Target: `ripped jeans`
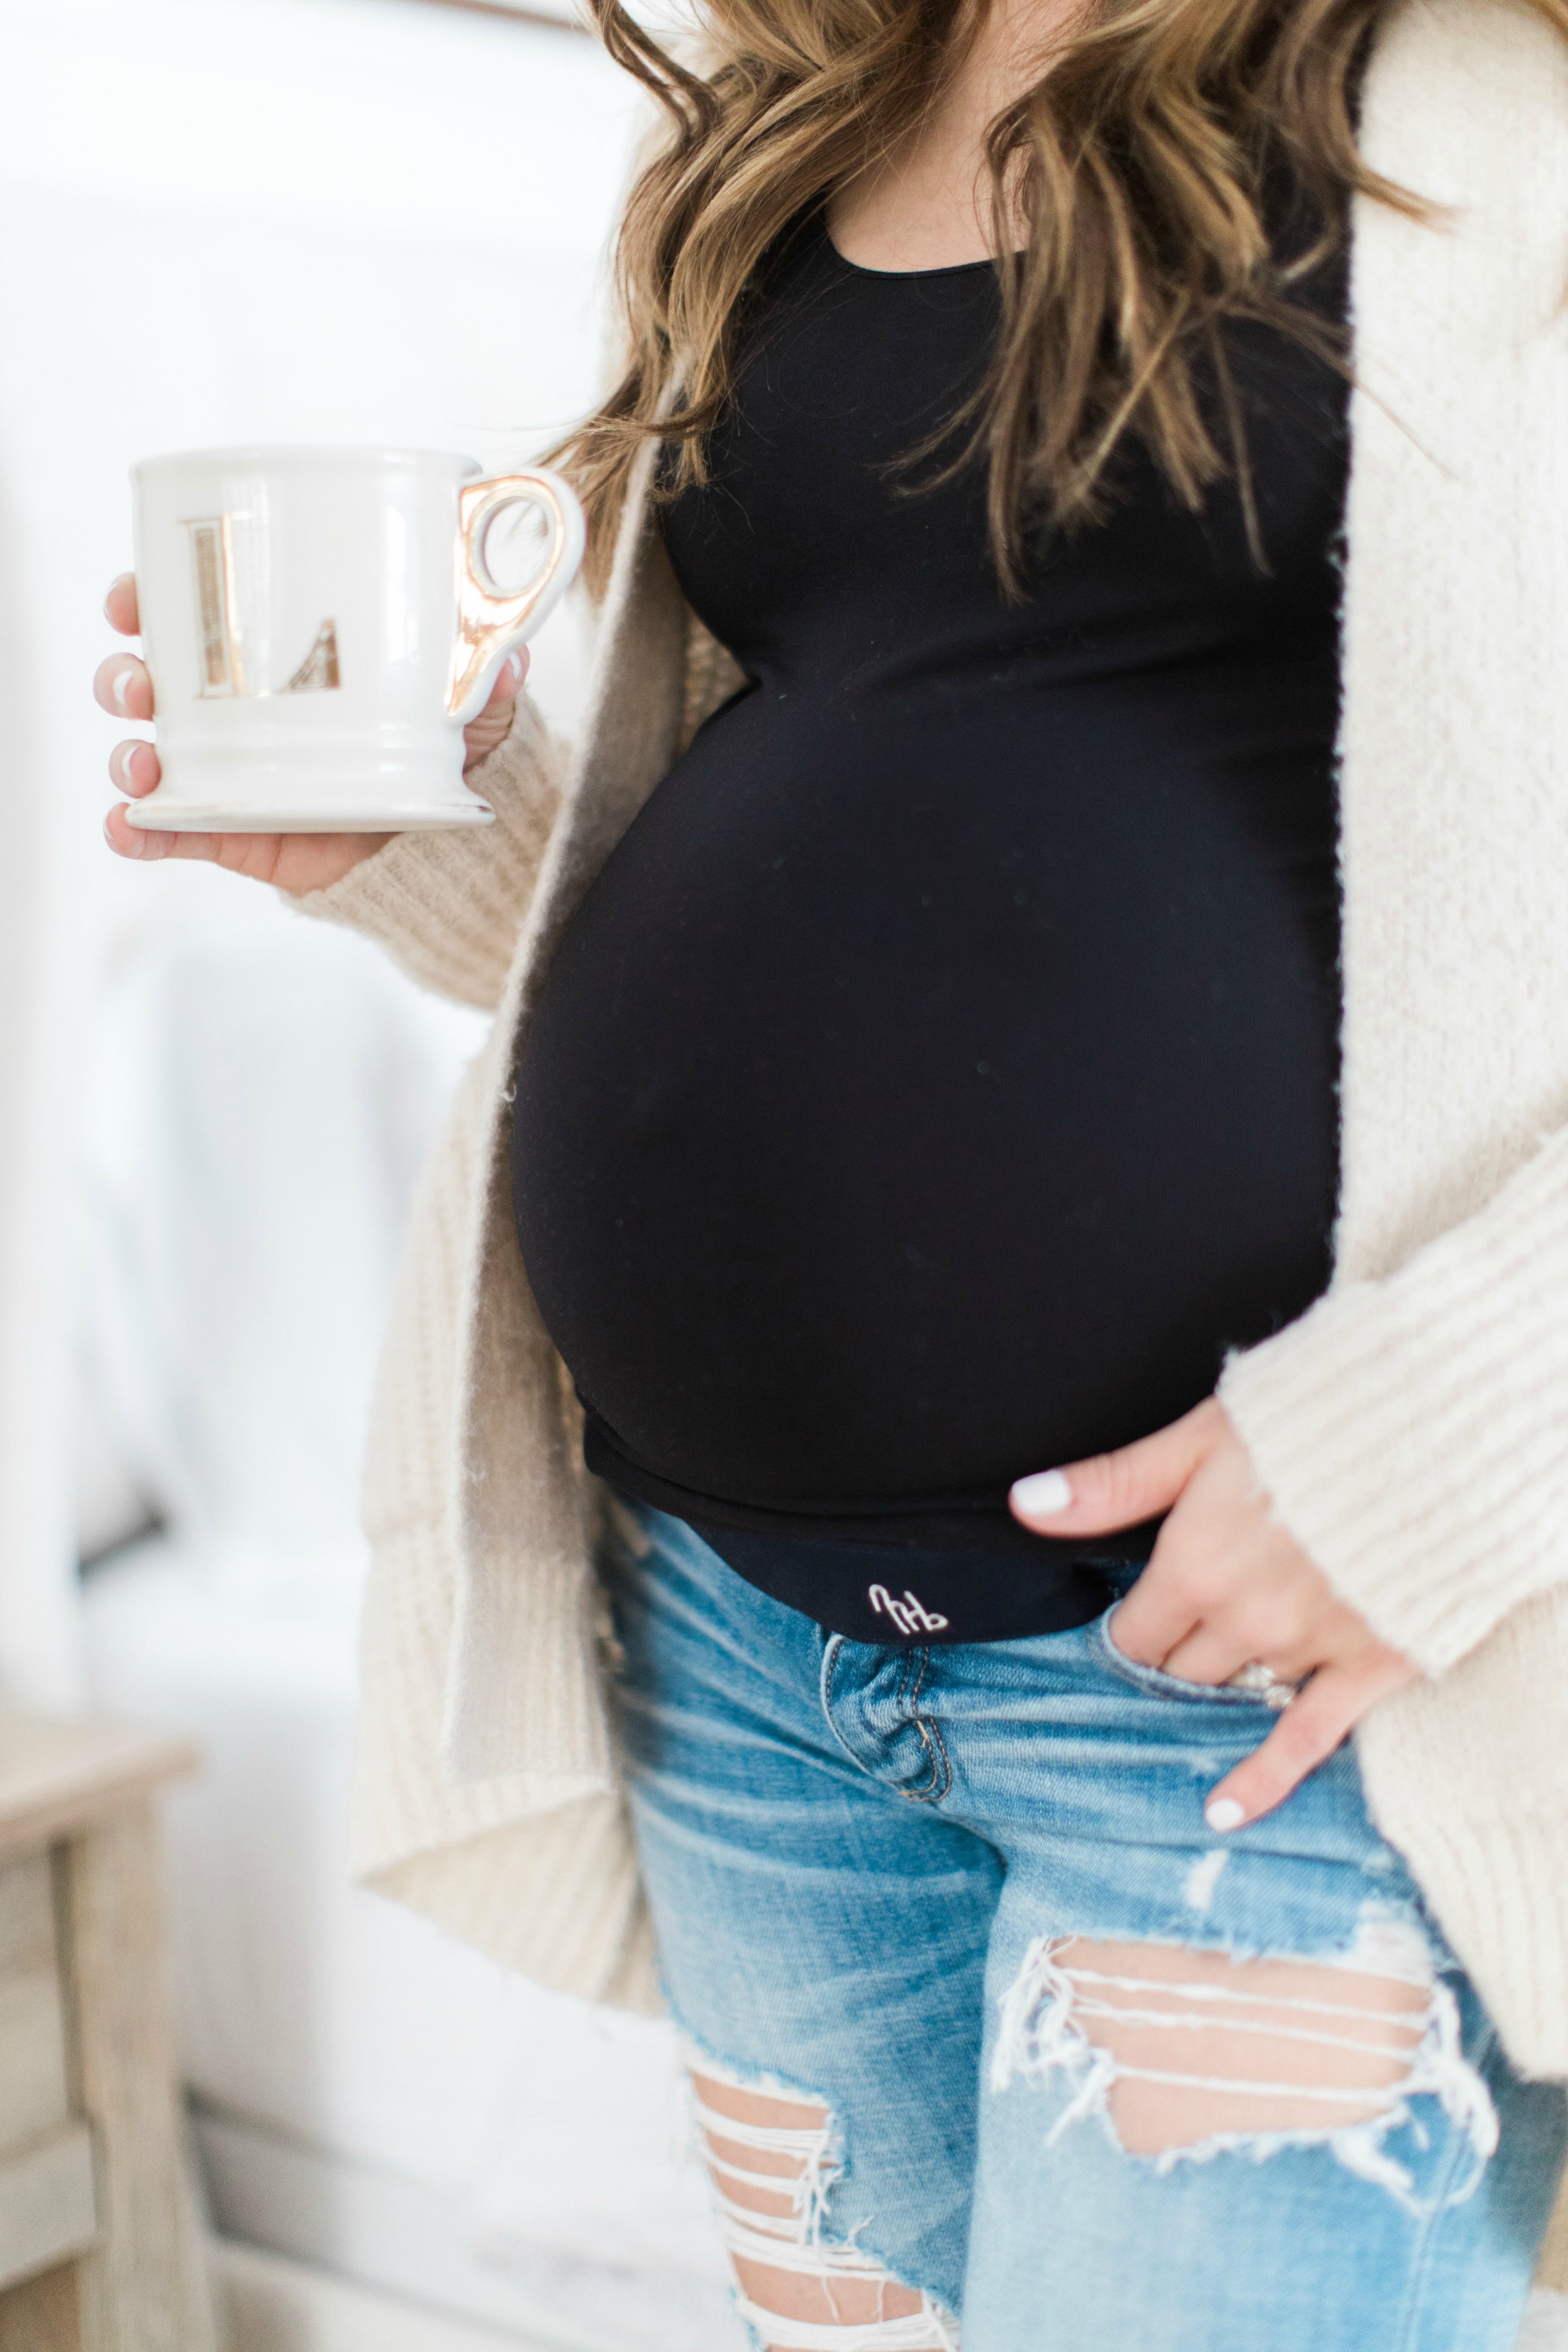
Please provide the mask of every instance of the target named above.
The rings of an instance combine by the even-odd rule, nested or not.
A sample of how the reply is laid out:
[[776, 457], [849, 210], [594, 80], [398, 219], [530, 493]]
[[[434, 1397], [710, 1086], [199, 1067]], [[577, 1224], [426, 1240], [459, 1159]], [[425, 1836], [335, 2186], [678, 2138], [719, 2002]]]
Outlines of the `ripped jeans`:
[[1274, 1813], [1221, 1840], [1205, 1826], [1203, 1799], [1274, 1720], [1266, 1695], [1184, 1685], [1116, 1651], [1113, 1614], [1072, 1632], [986, 1645], [883, 1648], [833, 1636], [743, 1582], [683, 1523], [642, 1506], [617, 1507], [603, 1565], [619, 1643], [618, 1702], [636, 1824], [670, 2004], [688, 2039], [698, 2110], [742, 2312], [757, 2344], [784, 2352], [940, 2352], [963, 2341], [965, 2352], [1510, 2352], [1568, 2138], [1563, 2089], [1521, 2082], [1401, 1861], [1369, 1822], [1352, 1748], [1344, 1747]]

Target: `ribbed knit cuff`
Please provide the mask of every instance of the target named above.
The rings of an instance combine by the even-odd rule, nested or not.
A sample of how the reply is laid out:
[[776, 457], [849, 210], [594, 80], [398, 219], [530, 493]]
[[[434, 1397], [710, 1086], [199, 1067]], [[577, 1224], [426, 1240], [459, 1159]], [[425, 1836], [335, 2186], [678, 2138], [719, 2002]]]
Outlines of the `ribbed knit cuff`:
[[1568, 1846], [1567, 1798], [1510, 1816], [1493, 1814], [1483, 1819], [1431, 1810], [1423, 1814], [1417, 1852], [1409, 1856], [1427, 1904], [1459, 1947], [1457, 1953], [1489, 2013], [1502, 2029], [1510, 2058], [1518, 2071], [1536, 2080], [1568, 2080], [1568, 1875], [1562, 1864]]
[[534, 704], [521, 697], [510, 732], [500, 747], [469, 772], [468, 783], [495, 810], [494, 826], [401, 834], [328, 888], [300, 896], [282, 894], [292, 908], [314, 918], [343, 923], [378, 940], [418, 979], [439, 992], [489, 1010], [498, 1004], [556, 804], [565, 751], [550, 735]]
[[1380, 1636], [1434, 1675], [1466, 1654], [1512, 1606], [1568, 1579], [1568, 1135], [1559, 1134], [1479, 1213], [1426, 1246], [1388, 1278], [1336, 1288], [1291, 1328], [1228, 1362], [1218, 1389], [1279, 1519]]

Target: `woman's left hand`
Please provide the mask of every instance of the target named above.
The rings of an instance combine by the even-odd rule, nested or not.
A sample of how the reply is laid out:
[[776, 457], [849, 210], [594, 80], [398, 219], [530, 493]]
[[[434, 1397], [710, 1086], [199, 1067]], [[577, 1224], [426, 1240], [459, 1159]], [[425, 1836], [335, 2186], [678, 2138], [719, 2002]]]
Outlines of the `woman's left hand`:
[[1264, 1742], [1211, 1791], [1205, 1812], [1213, 1830], [1232, 1830], [1274, 1808], [1332, 1751], [1375, 1703], [1418, 1675], [1414, 1663], [1379, 1641], [1363, 1618], [1335, 1594], [1326, 1579], [1271, 1512], [1245, 1447], [1218, 1401], [1211, 1398], [1172, 1425], [1115, 1452], [1019, 1480], [1011, 1490], [1012, 1509], [1024, 1526], [1054, 1538], [1100, 1535], [1169, 1511], [1146, 1569], [1116, 1612], [1114, 1642], [1126, 1657], [1195, 1684], [1224, 1685], [1248, 1664], [1260, 1664], [1300, 1688]]

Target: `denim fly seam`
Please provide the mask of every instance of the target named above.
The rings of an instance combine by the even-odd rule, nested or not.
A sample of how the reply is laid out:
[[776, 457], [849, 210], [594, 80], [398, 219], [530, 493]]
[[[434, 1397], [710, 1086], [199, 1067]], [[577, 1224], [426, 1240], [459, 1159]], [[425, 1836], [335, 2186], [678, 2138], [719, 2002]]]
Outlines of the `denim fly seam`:
[[[924, 1783], [913, 1785], [896, 1784], [896, 1793], [910, 1802], [938, 1805], [950, 1794], [952, 1783], [952, 1762], [935, 1717], [921, 1713], [918, 1703], [931, 1663], [931, 1650], [925, 1645], [899, 1653], [899, 1682], [895, 1704], [902, 1720], [917, 1733], [930, 1770]], [[850, 1637], [832, 1633], [826, 1637], [821, 1660], [819, 1687], [822, 1714], [829, 1730], [858, 1771], [866, 1768], [835, 1722], [833, 1709], [835, 1672]]]
[[[857, 2242], [870, 2223], [864, 2218], [845, 2239], [825, 2236], [829, 2200], [845, 2171], [842, 2133], [829, 2101], [768, 2071], [742, 2070], [719, 2058], [684, 2026], [680, 2034], [692, 2092], [693, 2113], [710, 2177], [718, 2227], [734, 2273], [733, 2305], [759, 2345], [773, 2352], [960, 2352], [957, 2322], [934, 2295], [905, 2281]], [[758, 2273], [806, 2280], [819, 2289], [829, 2317], [826, 2325], [784, 2313], [756, 2299], [765, 2289]], [[890, 2316], [880, 2308], [889, 2288], [919, 2298], [914, 2310]], [[876, 2306], [873, 2317], [858, 2320], [838, 2305], [858, 2294], [861, 2307]], [[736, 2111], [749, 2103], [773, 2110], [763, 2121]]]

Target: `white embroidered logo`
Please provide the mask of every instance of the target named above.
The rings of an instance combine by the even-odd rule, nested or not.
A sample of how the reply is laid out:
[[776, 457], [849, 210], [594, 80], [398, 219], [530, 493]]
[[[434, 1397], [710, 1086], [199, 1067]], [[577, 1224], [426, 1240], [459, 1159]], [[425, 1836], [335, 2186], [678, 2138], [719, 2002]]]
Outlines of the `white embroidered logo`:
[[868, 1598], [873, 1613], [886, 1613], [900, 1633], [907, 1636], [919, 1631], [934, 1632], [946, 1629], [950, 1621], [946, 1616], [928, 1611], [910, 1591], [906, 1589], [901, 1600], [895, 1600], [879, 1582], [868, 1588]]

